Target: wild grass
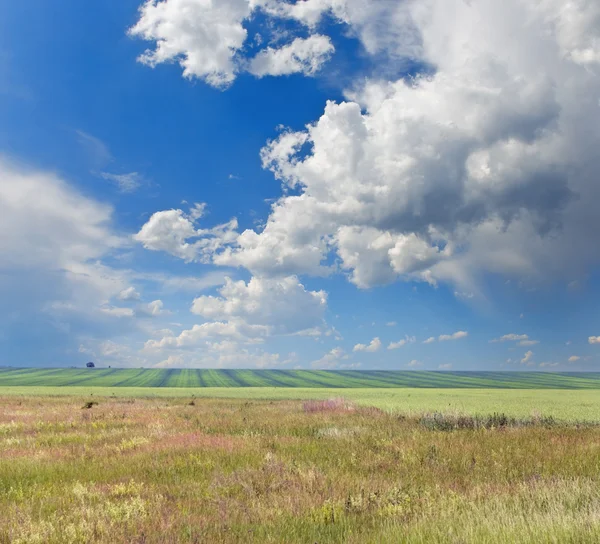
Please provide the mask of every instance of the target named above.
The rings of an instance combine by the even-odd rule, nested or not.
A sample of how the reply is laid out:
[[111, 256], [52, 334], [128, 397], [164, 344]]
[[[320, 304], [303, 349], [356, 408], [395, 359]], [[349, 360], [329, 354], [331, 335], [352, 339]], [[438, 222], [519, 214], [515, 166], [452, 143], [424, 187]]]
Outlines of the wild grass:
[[89, 397], [0, 397], [0, 543], [158, 543], [243, 542], [392, 543], [600, 542], [600, 426], [567, 422], [538, 415], [516, 418], [499, 413], [486, 416], [469, 416], [458, 413], [395, 414], [339, 398], [298, 401], [181, 398], [169, 399], [94, 398], [97, 403], [82, 409]]

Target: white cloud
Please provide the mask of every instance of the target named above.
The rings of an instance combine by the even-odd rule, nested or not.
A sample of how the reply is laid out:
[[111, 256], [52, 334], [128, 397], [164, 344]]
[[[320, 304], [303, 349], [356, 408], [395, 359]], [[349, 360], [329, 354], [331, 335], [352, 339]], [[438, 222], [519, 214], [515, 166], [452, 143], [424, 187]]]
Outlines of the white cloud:
[[132, 308], [120, 307], [108, 306], [100, 308], [100, 311], [105, 314], [110, 316], [119, 318], [128, 317], [132, 317], [136, 314]]
[[415, 368], [423, 366], [423, 363], [417, 360], [411, 360], [406, 366], [411, 368]]
[[102, 140], [92, 135], [81, 130], [75, 130], [79, 144], [82, 146], [89, 156], [91, 160], [95, 165], [102, 166], [111, 161], [112, 160], [112, 156], [108, 147]]
[[334, 47], [328, 37], [314, 34], [305, 39], [297, 38], [290, 43], [279, 48], [268, 47], [259, 52], [250, 62], [249, 72], [258, 77], [286, 75], [296, 73], [301, 73], [308, 76], [314, 75], [331, 56], [334, 51]]
[[155, 300], [151, 302], [138, 308], [138, 312], [142, 315], [147, 315], [151, 317], [156, 317], [170, 312], [163, 310], [164, 303], [160, 300]]
[[574, 355], [570, 356], [568, 359], [569, 364], [570, 363], [574, 363], [580, 360], [581, 358], [581, 357]]
[[438, 367], [439, 370], [449, 370], [452, 368], [452, 364], [446, 363], [448, 364], [440, 364]]
[[600, 336], [590, 336], [588, 339], [589, 344], [600, 344]]
[[369, 2], [313, 0], [296, 4], [266, 3], [265, 9], [281, 17], [292, 17], [312, 28], [327, 11], [348, 24], [370, 53], [381, 51], [436, 68], [431, 74], [411, 80], [369, 80], [348, 95], [350, 102], [328, 103], [321, 118], [301, 132], [284, 132], [262, 150], [263, 162], [287, 188], [296, 189], [274, 203], [264, 230], [246, 230], [212, 256], [214, 264], [245, 267], [259, 275], [326, 274], [332, 270], [329, 264], [335, 254], [355, 285], [366, 287], [404, 279], [454, 283], [457, 292], [480, 296], [479, 276], [488, 273], [529, 280], [570, 276], [600, 259], [600, 251], [585, 244], [586, 234], [600, 227], [594, 204], [600, 195], [594, 176], [600, 167], [600, 158], [590, 150], [598, 148], [600, 113], [596, 98], [600, 92], [600, 79], [590, 68], [599, 35], [595, 5], [580, 0], [567, 10], [559, 0], [535, 3], [518, 0], [500, 3], [487, 0], [468, 4], [460, 0], [433, 0], [425, 6], [417, 2]]
[[222, 248], [224, 244], [230, 243], [237, 238], [237, 220], [233, 220], [210, 229], [196, 229], [194, 222], [198, 216], [198, 204], [188, 216], [180, 209], [174, 209], [154, 213], [133, 238], [143, 244], [144, 248], [156, 251], [164, 251], [189, 262], [194, 261], [207, 262], [215, 252]]
[[397, 322], [393, 321], [391, 321], [386, 323], [386, 326], [392, 327], [397, 325]]
[[458, 331], [456, 332], [451, 334], [441, 335], [438, 337], [438, 341], [447, 341], [460, 339], [465, 338], [469, 335], [467, 331]]
[[142, 178], [138, 172], [134, 172], [123, 174], [115, 174], [104, 172], [100, 174], [102, 178], [115, 184], [121, 193], [133, 193], [142, 185]]
[[342, 359], [345, 355], [345, 351], [340, 347], [336, 347], [331, 350], [319, 359], [312, 362], [311, 367], [315, 369], [334, 369], [339, 367]]
[[131, 286], [121, 291], [118, 295], [118, 299], [124, 301], [135, 301], [140, 299], [140, 295], [138, 291], [132, 286]]
[[423, 344], [430, 344], [435, 342], [436, 341], [435, 337], [430, 337], [423, 341]]
[[543, 362], [539, 364], [539, 367], [543, 367], [541, 368], [548, 367], [554, 367], [559, 366], [559, 363], [555, 362], [554, 363], [548, 362]]
[[388, 346], [387, 350], [394, 350], [404, 346], [405, 345], [409, 343], [413, 343], [416, 342], [416, 337], [413, 336], [411, 337], [407, 335], [404, 339], [402, 339], [397, 342], [391, 342]]
[[519, 344], [516, 345], [523, 347], [531, 346], [539, 344], [539, 341], [537, 340], [523, 340], [517, 343]]
[[526, 365], [530, 364], [531, 361], [533, 356], [533, 352], [530, 350], [525, 353], [523, 358], [521, 360], [521, 364], [526, 364]]
[[138, 61], [153, 67], [161, 63], [178, 62], [183, 69], [183, 75], [188, 78], [197, 77], [216, 87], [225, 87], [232, 83], [236, 76], [237, 68], [234, 57], [242, 47], [247, 37], [247, 32], [242, 25], [244, 19], [250, 15], [251, 9], [248, 0], [166, 0], [162, 1], [148, 0], [140, 9], [139, 21], [129, 30], [130, 35], [149, 41], [157, 42], [154, 50], [147, 50], [139, 57]]
[[375, 337], [368, 345], [364, 344], [356, 344], [353, 349], [354, 352], [374, 352], [378, 351], [381, 347], [382, 343], [378, 337]]
[[323, 291], [307, 291], [295, 276], [280, 278], [264, 278], [254, 277], [247, 283], [243, 281], [233, 281], [228, 278], [219, 290], [220, 297], [202, 296], [194, 300], [191, 311], [208, 319], [224, 320], [237, 319], [249, 324], [268, 326], [273, 333], [290, 334], [321, 327], [323, 323], [323, 317], [327, 304], [327, 294]]
[[509, 341], [527, 341], [529, 338], [529, 336], [525, 334], [507, 334], [503, 336], [495, 339], [493, 339], [489, 342], [493, 343]]
[[269, 328], [261, 325], [247, 325], [242, 323], [228, 322], [209, 322], [199, 325], [195, 325], [190, 329], [184, 330], [177, 336], [171, 335], [167, 335], [159, 340], [147, 340], [144, 346], [144, 351], [159, 351], [165, 349], [195, 349], [208, 344], [210, 340], [217, 338], [223, 338], [237, 341], [248, 342], [259, 342], [269, 334]]

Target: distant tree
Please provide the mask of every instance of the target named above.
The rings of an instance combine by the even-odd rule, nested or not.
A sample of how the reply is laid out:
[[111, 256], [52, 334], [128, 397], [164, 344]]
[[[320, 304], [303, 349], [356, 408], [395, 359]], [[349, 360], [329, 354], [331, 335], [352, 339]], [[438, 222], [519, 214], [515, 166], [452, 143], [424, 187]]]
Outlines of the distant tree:
[[94, 368], [95, 366], [96, 365], [92, 362], [88, 362], [86, 365], [87, 368]]

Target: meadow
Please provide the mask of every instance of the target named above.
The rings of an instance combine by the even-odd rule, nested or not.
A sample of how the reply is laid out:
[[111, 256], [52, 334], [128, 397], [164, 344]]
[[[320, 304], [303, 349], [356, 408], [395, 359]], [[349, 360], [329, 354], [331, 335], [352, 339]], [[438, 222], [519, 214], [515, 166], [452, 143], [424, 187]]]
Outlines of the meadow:
[[498, 414], [476, 417], [445, 413], [400, 414], [341, 400], [265, 400], [198, 398], [149, 398], [12, 395], [0, 395], [0, 543], [232, 543], [236, 542], [379, 543], [459, 543], [600, 542], [600, 426], [556, 420], [540, 414], [516, 419]]

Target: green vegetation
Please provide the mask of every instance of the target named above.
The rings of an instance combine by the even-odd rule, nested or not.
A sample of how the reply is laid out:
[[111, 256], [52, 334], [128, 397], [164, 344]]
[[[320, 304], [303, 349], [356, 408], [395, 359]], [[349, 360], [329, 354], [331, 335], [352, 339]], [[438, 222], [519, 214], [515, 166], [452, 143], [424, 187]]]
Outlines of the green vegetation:
[[534, 415], [541, 415], [569, 421], [600, 421], [600, 390], [463, 389], [416, 389], [406, 388], [366, 389], [266, 388], [176, 388], [84, 387], [80, 386], [66, 387], [0, 387], [0, 395], [11, 396], [79, 396], [87, 401], [101, 397], [132, 398], [184, 398], [189, 400], [196, 398], [225, 398], [255, 400], [291, 400], [324, 399], [341, 395], [359, 405], [376, 407], [388, 411], [406, 414], [419, 414], [425, 412], [435, 412], [488, 415], [497, 412], [516, 417], [528, 417]]
[[11, 386], [169, 387], [292, 387], [315, 388], [388, 388], [408, 387], [421, 388], [511, 388], [534, 389], [600, 389], [600, 373], [489, 372], [436, 372], [394, 371], [316, 371], [294, 370], [231, 370], [185, 369], [65, 369], [0, 368], [0, 387]]
[[[0, 397], [0, 543], [189, 543], [286, 542], [351, 543], [501, 543], [562, 542], [593, 543], [600, 541], [600, 426], [576, 425], [539, 417], [515, 419], [499, 414], [476, 418], [439, 414], [404, 416], [356, 405], [346, 400], [285, 401], [222, 399], [158, 398], [133, 399], [97, 397], [89, 407], [90, 397]], [[561, 395], [585, 392], [554, 392]]]

